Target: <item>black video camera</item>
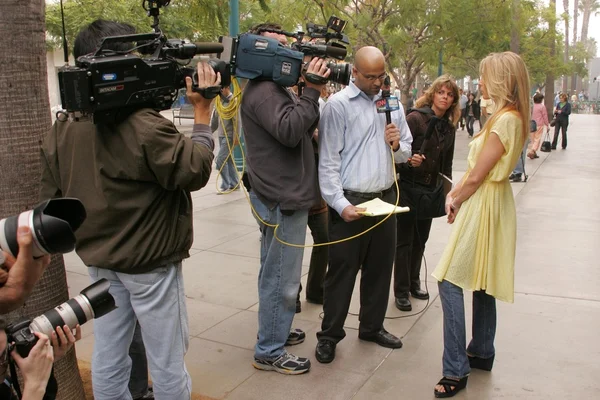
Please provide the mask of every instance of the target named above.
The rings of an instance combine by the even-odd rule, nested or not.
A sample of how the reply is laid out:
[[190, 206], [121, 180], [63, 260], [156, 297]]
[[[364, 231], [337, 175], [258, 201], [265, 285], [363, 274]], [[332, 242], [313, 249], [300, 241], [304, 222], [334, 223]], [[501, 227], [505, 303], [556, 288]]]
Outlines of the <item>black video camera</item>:
[[[217, 54], [223, 52], [223, 46], [218, 43], [188, 43], [179, 39], [167, 39], [158, 27], [159, 21], [159, 8], [168, 5], [171, 0], [143, 0], [143, 6], [154, 19], [154, 33], [106, 37], [94, 54], [82, 56], [77, 59], [76, 67], [66, 66], [59, 70], [59, 83], [62, 105], [72, 119], [76, 120], [91, 115], [94, 123], [108, 123], [116, 121], [118, 116], [143, 107], [160, 110], [169, 109], [177, 95], [178, 89], [185, 87], [185, 76], [193, 76], [193, 69], [182, 65], [176, 60], [188, 60], [199, 54]], [[106, 49], [107, 45], [115, 43], [136, 43], [131, 50], [119, 52]], [[145, 59], [133, 53], [134, 50], [151, 55]]]
[[[224, 49], [218, 60], [210, 60], [209, 62], [215, 71], [220, 72], [223, 86], [227, 86], [232, 76], [254, 80], [269, 80], [286, 87], [295, 86], [307, 66], [304, 62], [304, 56], [328, 58], [344, 60], [347, 53], [348, 38], [341, 33], [347, 23], [333, 15], [326, 26], [307, 23], [307, 32], [298, 32], [294, 33], [273, 29], [260, 29], [254, 34], [247, 33], [234, 37], [224, 37], [220, 39]], [[328, 81], [348, 85], [351, 75], [351, 69], [349, 64], [331, 62], [326, 65], [331, 71], [329, 78], [323, 79], [317, 76], [307, 76], [307, 79], [312, 80], [317, 84], [324, 84]], [[277, 39], [261, 36], [262, 32], [274, 32], [296, 40], [290, 47], [282, 46]], [[313, 41], [321, 39], [323, 43], [313, 43]]]

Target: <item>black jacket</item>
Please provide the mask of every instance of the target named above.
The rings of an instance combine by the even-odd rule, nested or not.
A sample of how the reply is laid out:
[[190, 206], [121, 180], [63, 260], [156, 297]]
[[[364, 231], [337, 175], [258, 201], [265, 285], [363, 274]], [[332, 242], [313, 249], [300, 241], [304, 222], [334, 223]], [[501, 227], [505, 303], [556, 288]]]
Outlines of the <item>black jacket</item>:
[[464, 116], [466, 117], [469, 115], [469, 111], [472, 106], [473, 112], [473, 114], [475, 119], [479, 119], [480, 117], [480, 107], [478, 102], [477, 101], [473, 101], [470, 105], [467, 101], [467, 103]]
[[[434, 187], [438, 184], [439, 177], [438, 173], [440, 172], [452, 179], [452, 170], [455, 141], [455, 127], [445, 116], [436, 126], [436, 128], [430, 139], [425, 144], [423, 154], [426, 158], [419, 167], [409, 167], [408, 163], [402, 163], [397, 166], [402, 179], [413, 180], [418, 183]], [[425, 136], [429, 122], [434, 114], [428, 106], [423, 108], [411, 110], [407, 116], [407, 122], [413, 137], [412, 148], [412, 153], [415, 154], [419, 153], [425, 140]]]
[[243, 123], [249, 181], [253, 191], [262, 202], [270, 208], [278, 204], [282, 210], [308, 210], [320, 202], [321, 198], [319, 190], [312, 136], [319, 122], [319, 92], [311, 88], [305, 88], [303, 96], [297, 97], [282, 86], [270, 81], [250, 81], [246, 87], [242, 100], [241, 115]]

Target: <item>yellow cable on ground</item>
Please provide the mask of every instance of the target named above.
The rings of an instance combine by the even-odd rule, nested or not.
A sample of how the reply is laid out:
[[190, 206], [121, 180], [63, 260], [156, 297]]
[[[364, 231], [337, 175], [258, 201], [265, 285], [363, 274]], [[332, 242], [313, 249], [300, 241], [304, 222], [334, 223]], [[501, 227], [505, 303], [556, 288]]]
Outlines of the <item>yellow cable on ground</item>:
[[[237, 120], [241, 103], [242, 93], [236, 77], [233, 81], [233, 96], [227, 107], [223, 106], [221, 98], [217, 96], [216, 107], [216, 112], [218, 113], [221, 125], [224, 126], [223, 119], [231, 119], [234, 127], [234, 141], [238, 137], [238, 144], [231, 144], [226, 133], [225, 136], [229, 151], [228, 156], [219, 170], [217, 174], [222, 175], [222, 170], [230, 157], [238, 176], [238, 182], [235, 187], [227, 191], [220, 191], [217, 177], [217, 189], [219, 193], [228, 194], [234, 191], [241, 186], [252, 211], [254, 215], [263, 225], [274, 228], [274, 236], [276, 240], [283, 244], [291, 247], [302, 248], [318, 247], [323, 246], [337, 244], [357, 238], [376, 228], [392, 216], [395, 213], [391, 212], [380, 221], [371, 227], [360, 233], [346, 238], [330, 242], [307, 245], [294, 244], [286, 242], [277, 236], [277, 231], [280, 224], [269, 224], [260, 217], [251, 202], [248, 193], [243, 185], [241, 185], [241, 177], [245, 170], [245, 156], [243, 146], [239, 145], [238, 126]], [[236, 145], [240, 146], [242, 157], [242, 169], [240, 173], [233, 159], [233, 149]], [[395, 206], [397, 207], [399, 203], [399, 188], [395, 170], [394, 153], [390, 145], [390, 150], [392, 161], [392, 173], [395, 183], [397, 196]]]

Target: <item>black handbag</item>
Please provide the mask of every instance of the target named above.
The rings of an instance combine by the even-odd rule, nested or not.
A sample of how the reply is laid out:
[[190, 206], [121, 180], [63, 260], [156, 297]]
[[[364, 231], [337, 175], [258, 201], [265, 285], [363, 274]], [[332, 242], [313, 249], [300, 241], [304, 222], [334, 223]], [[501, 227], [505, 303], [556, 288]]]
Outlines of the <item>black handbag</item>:
[[549, 124], [551, 127], [555, 127], [556, 123], [556, 117], [553, 117]]
[[540, 150], [540, 151], [545, 152], [551, 152], [551, 145], [549, 131], [550, 130], [546, 130], [546, 132], [544, 136], [544, 140], [541, 145]]
[[400, 206], [410, 207], [410, 213], [414, 215], [416, 219], [428, 219], [440, 217], [446, 215], [445, 210], [445, 192], [443, 182], [434, 188], [416, 182], [413, 180], [400, 178]]

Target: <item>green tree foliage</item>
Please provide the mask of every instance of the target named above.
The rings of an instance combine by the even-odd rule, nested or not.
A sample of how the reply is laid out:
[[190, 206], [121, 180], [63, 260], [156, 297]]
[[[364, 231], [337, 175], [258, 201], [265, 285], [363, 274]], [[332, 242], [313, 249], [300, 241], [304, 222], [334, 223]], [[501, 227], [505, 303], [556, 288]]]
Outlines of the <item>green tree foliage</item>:
[[[171, 38], [183, 38], [195, 41], [214, 41], [218, 36], [227, 32], [228, 0], [175, 0], [167, 7], [161, 8], [160, 13], [161, 29]], [[64, 6], [65, 24], [68, 43], [71, 48], [74, 40], [78, 32], [96, 19], [103, 19], [129, 23], [135, 27], [138, 33], [151, 32], [152, 19], [148, 17], [139, 0], [63, 0]], [[47, 5], [46, 14], [47, 40], [50, 47], [55, 48], [62, 48], [62, 27], [59, 2]]]
[[[303, 30], [307, 22], [325, 24], [331, 14], [349, 21], [345, 32], [352, 42], [348, 59], [352, 60], [352, 52], [365, 45], [372, 45], [381, 49], [386, 57], [387, 68], [403, 93], [404, 102], [418, 75], [427, 74], [429, 81], [436, 77], [441, 52], [443, 72], [459, 77], [467, 75], [478, 77], [479, 61], [491, 52], [510, 50], [512, 32], [513, 46], [518, 43], [520, 53], [528, 65], [533, 83], [542, 86], [549, 74], [560, 76], [584, 68], [580, 58], [586, 55], [583, 49], [576, 50], [568, 63], [563, 60], [563, 46], [554, 46], [564, 40], [550, 27], [557, 23], [557, 14], [540, 0], [499, 1], [475, 0], [316, 0], [307, 1], [286, 0], [240, 0], [240, 31], [244, 32], [257, 23], [268, 22], [280, 23], [287, 31]], [[161, 10], [161, 28], [171, 38], [183, 38], [195, 41], [211, 41], [228, 32], [229, 0], [173, 0], [171, 5]], [[83, 27], [98, 18], [110, 19], [130, 23], [140, 32], [149, 32], [151, 21], [141, 7], [141, 0], [64, 0], [68, 38], [71, 45], [76, 33]], [[54, 47], [60, 47], [61, 28], [59, 5], [48, 5], [46, 19], [49, 43]], [[598, 0], [579, 0], [579, 6], [582, 10], [584, 29], [589, 15], [597, 11]]]

